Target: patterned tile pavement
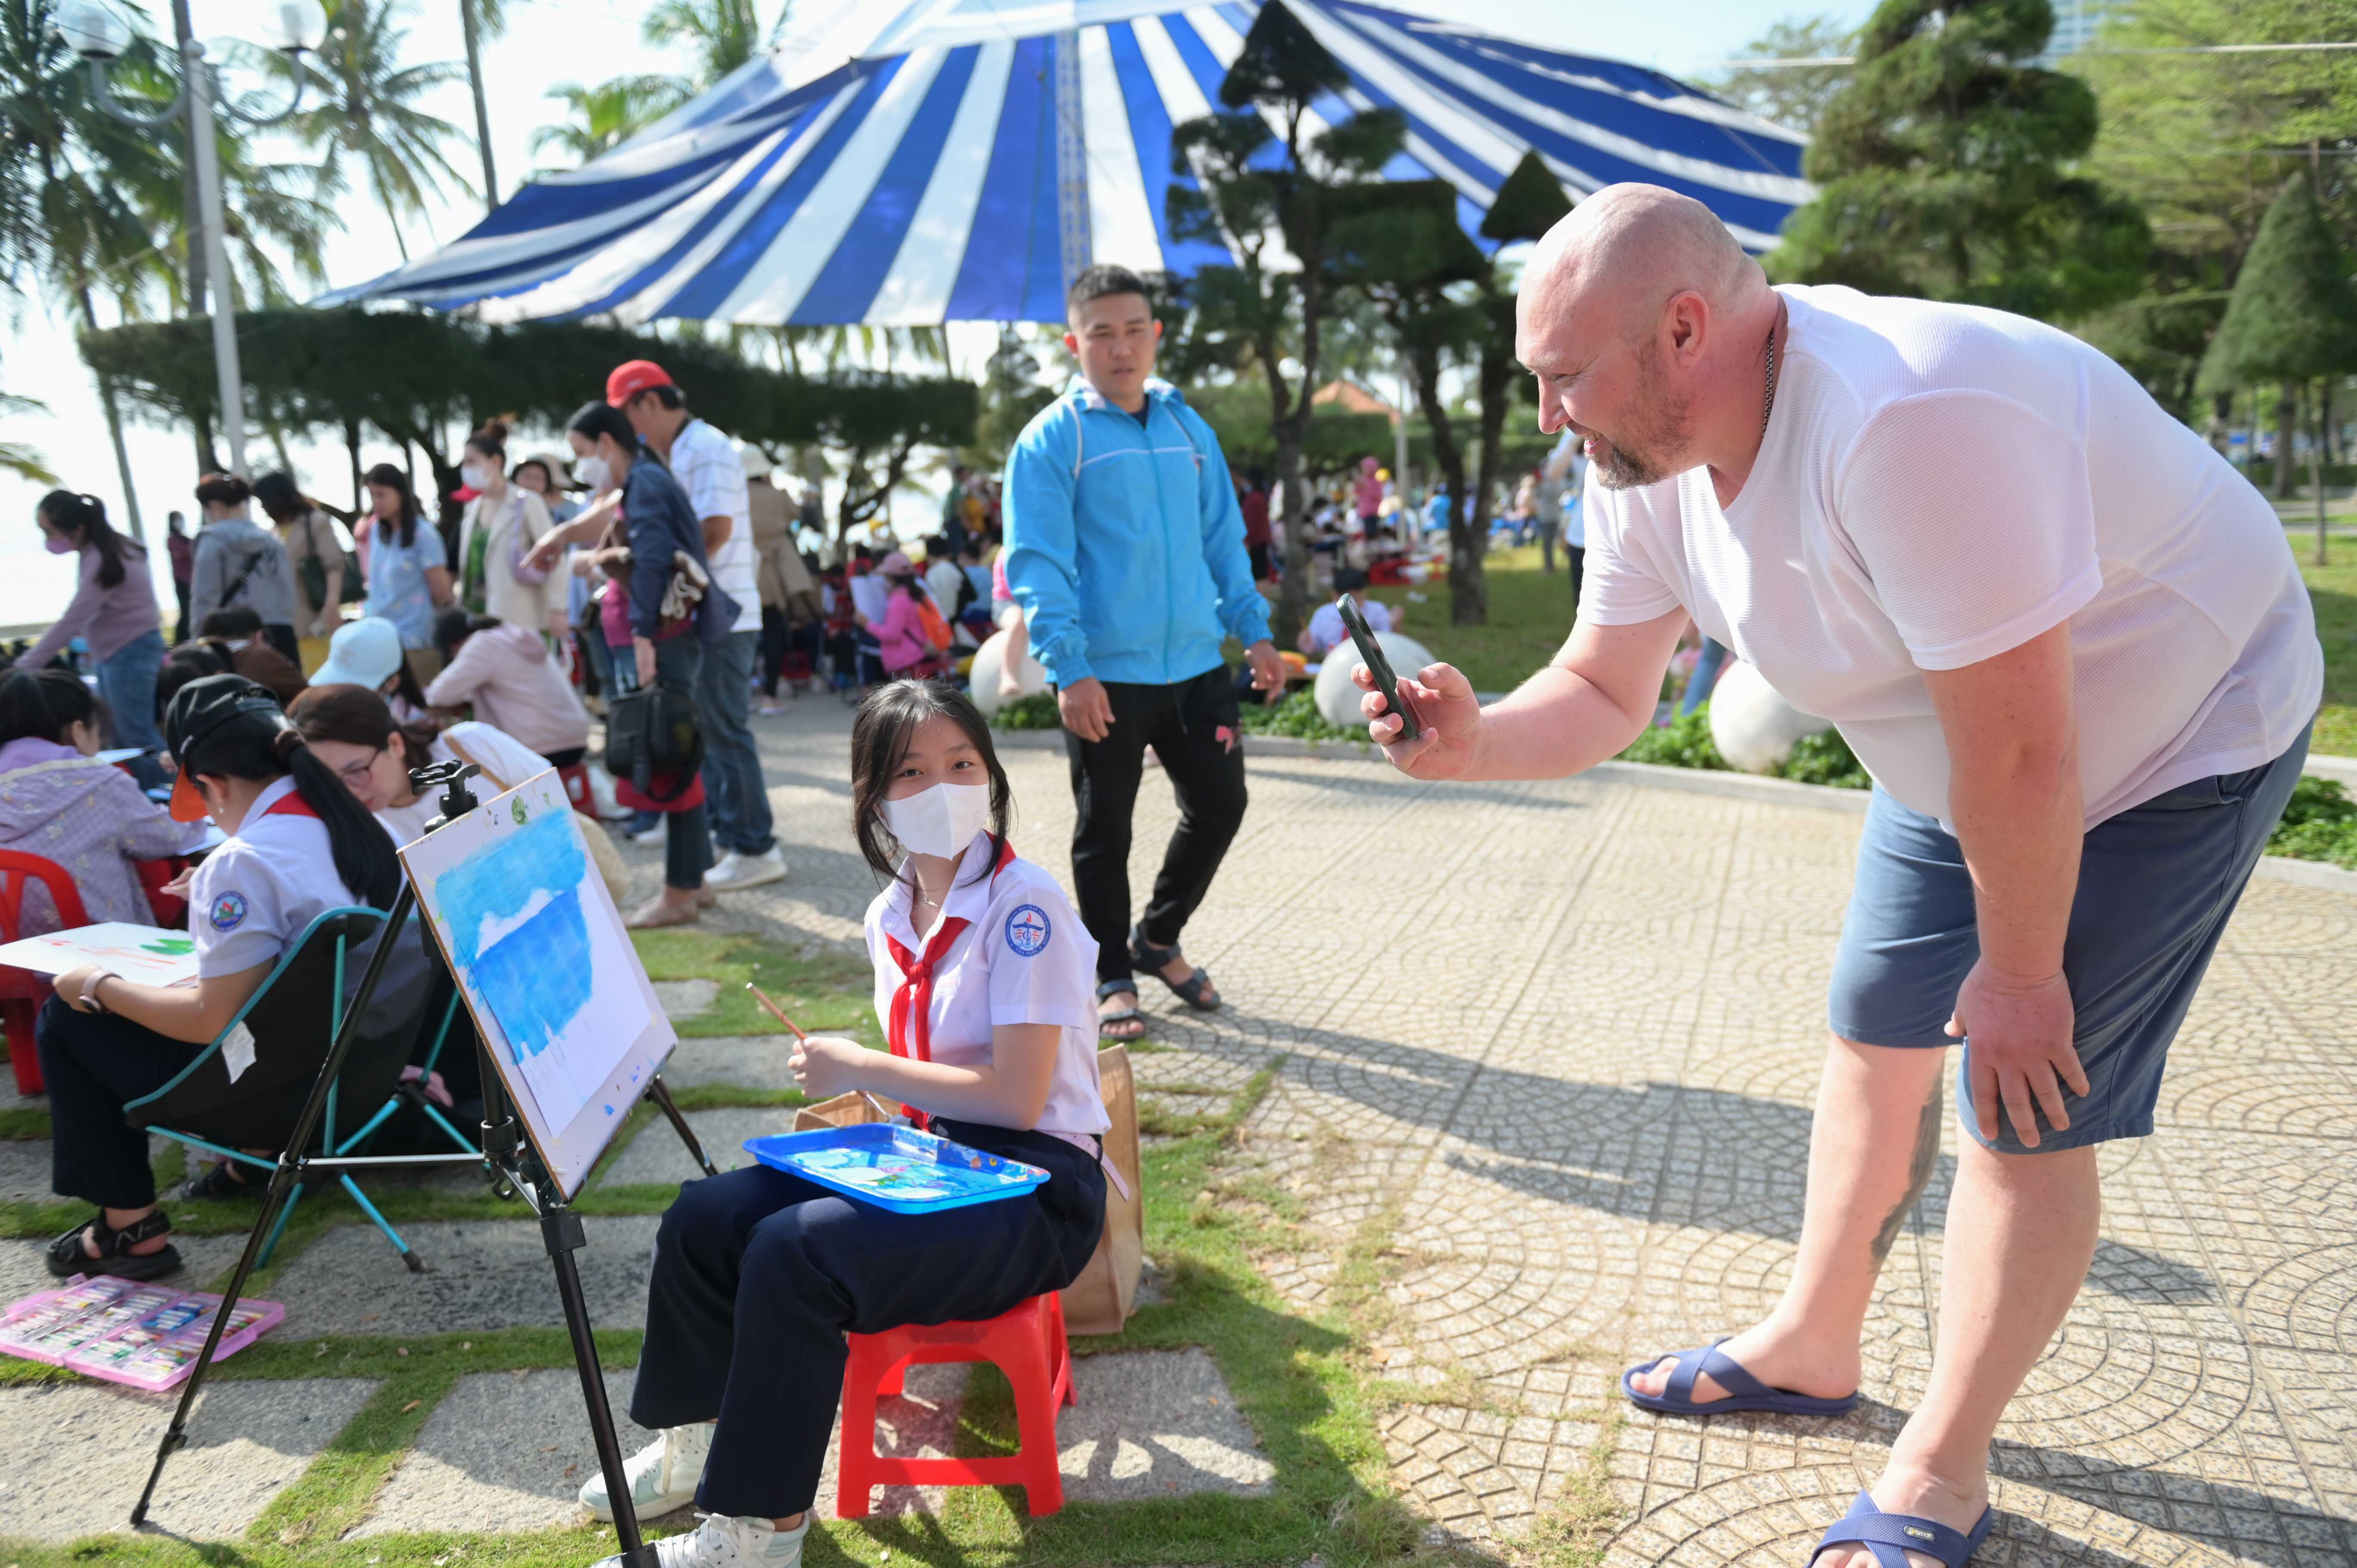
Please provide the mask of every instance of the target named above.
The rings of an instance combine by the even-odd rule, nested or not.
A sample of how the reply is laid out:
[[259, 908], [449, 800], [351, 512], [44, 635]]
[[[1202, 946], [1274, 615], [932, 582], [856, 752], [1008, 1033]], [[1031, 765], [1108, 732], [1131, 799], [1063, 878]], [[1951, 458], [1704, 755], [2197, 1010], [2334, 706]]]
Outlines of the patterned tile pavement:
[[[1341, 1249], [1376, 1226], [1387, 1236], [1382, 1355], [1387, 1374], [1467, 1393], [1465, 1404], [1401, 1402], [1384, 1419], [1396, 1476], [1446, 1536], [1505, 1544], [1556, 1503], [1601, 1437], [1623, 1520], [1607, 1552], [1611, 1564], [1792, 1564], [1879, 1465], [1928, 1369], [1952, 1144], [1891, 1260], [1867, 1330], [1866, 1402], [1837, 1423], [1750, 1415], [1687, 1422], [1622, 1410], [1611, 1380], [1643, 1354], [1733, 1331], [1768, 1306], [1790, 1266], [1822, 1036], [1824, 984], [1847, 890], [1858, 819], [1842, 812], [1595, 781], [1425, 787], [1364, 763], [1268, 757], [1253, 762], [1251, 812], [1186, 945], [1219, 978], [1231, 1009], [1194, 1015], [1148, 984], [1157, 1050], [1139, 1061], [1146, 1086], [1234, 1087], [1283, 1053], [1284, 1070], [1244, 1132], [1243, 1159], [1298, 1198], [1305, 1245], [1263, 1262], [1278, 1290], [1307, 1307], [1328, 1302]], [[2263, 880], [2251, 886], [2175, 1054], [2154, 1138], [2108, 1148], [2105, 1235], [2087, 1288], [2000, 1434], [2000, 1525], [1981, 1563], [2127, 1568], [2357, 1563], [2357, 897]], [[848, 940], [873, 887], [845, 824], [846, 726], [831, 704], [813, 698], [762, 725], [792, 878], [726, 902], [717, 922], [787, 941]], [[1007, 747], [1022, 849], [1064, 875], [1071, 803], [1060, 751]], [[1153, 772], [1141, 796], [1133, 880], [1142, 901], [1176, 810]]]

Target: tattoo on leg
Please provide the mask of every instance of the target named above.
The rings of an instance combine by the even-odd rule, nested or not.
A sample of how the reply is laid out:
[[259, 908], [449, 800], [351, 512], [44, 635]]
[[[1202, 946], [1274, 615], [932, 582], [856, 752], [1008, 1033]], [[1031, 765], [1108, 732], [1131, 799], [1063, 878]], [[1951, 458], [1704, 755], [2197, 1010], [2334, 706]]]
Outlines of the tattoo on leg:
[[1871, 1244], [1872, 1261], [1878, 1269], [1886, 1259], [1902, 1225], [1929, 1182], [1939, 1147], [1944, 1085], [1936, 1079], [1921, 1115], [1910, 1161], [1907, 1189], [1881, 1224]]

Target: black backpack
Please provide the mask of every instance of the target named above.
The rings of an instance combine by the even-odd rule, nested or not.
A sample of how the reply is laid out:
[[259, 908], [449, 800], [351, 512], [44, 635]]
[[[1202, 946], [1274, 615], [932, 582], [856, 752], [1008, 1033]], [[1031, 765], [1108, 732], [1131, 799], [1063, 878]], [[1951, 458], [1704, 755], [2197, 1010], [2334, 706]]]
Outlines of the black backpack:
[[[617, 780], [628, 779], [638, 791], [665, 804], [685, 793], [696, 778], [705, 753], [700, 712], [690, 693], [659, 682], [655, 686], [619, 694], [610, 699], [607, 725], [606, 768]], [[658, 776], [669, 775], [669, 789], [658, 789], [653, 786]], [[626, 648], [617, 657], [631, 657]]]

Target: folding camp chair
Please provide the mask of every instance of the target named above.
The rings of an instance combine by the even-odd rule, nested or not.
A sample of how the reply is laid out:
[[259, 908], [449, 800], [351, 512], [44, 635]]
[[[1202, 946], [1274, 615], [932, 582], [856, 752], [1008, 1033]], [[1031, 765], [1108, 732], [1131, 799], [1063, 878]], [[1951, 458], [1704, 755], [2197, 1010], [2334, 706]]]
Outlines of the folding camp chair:
[[[125, 1106], [125, 1121], [148, 1132], [238, 1162], [269, 1175], [328, 1057], [368, 944], [380, 938], [386, 915], [371, 908], [348, 907], [328, 910], [316, 918], [237, 1015], [205, 1051], [161, 1089]], [[429, 1008], [421, 928], [408, 920], [390, 940], [404, 944], [392, 958], [337, 1081], [330, 1089], [317, 1141], [321, 1158], [345, 1155], [403, 1101], [395, 1090]], [[424, 1265], [345, 1168], [335, 1178], [414, 1273]], [[382, 1107], [355, 1133], [339, 1137], [337, 1127], [339, 1102]], [[267, 1262], [296, 1204], [290, 1196], [256, 1261]], [[445, 1120], [442, 1126], [468, 1155], [480, 1156]], [[440, 1031], [447, 1032], [456, 994], [440, 1016]], [[245, 1153], [250, 1147], [274, 1150], [266, 1156]]]

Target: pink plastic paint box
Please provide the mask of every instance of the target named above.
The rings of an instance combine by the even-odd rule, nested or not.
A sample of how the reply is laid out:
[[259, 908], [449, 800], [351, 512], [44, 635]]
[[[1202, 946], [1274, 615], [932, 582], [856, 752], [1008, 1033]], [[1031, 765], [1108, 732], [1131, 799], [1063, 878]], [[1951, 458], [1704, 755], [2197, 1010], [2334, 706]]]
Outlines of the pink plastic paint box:
[[[191, 1374], [222, 1297], [156, 1283], [132, 1282], [110, 1276], [76, 1276], [61, 1288], [38, 1294], [11, 1305], [0, 1318], [0, 1353], [66, 1368], [91, 1377], [151, 1391], [169, 1389]], [[274, 1302], [246, 1299], [239, 1304], [213, 1359], [217, 1362], [244, 1348], [285, 1318], [285, 1307]]]

